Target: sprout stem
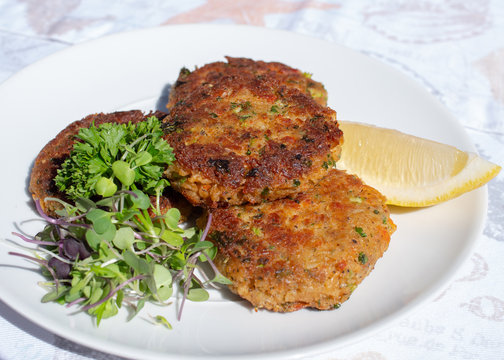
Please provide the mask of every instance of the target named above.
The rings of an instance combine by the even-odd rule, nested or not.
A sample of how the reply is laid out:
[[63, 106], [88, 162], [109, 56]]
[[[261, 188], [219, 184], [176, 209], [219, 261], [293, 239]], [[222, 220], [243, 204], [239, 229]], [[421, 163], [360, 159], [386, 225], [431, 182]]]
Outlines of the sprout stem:
[[54, 242], [43, 241], [39, 241], [34, 239], [31, 239], [21, 234], [16, 232], [12, 232], [12, 235], [14, 235], [18, 237], [27, 242], [39, 245], [58, 246], [58, 243]]
[[81, 309], [82, 311], [86, 311], [105, 302], [111, 298], [118, 291], [130, 283], [134, 281], [142, 279], [146, 277], [145, 275], [138, 275], [136, 276], [131, 278], [125, 281], [109, 292], [109, 294], [104, 298], [92, 304], [90, 304], [86, 306]]

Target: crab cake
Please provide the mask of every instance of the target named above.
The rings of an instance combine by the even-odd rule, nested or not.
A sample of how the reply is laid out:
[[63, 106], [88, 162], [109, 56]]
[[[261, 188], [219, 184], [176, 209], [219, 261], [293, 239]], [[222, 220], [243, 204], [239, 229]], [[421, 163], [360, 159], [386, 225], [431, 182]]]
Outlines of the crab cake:
[[[54, 201], [48, 202], [42, 200], [48, 197], [53, 197], [68, 201], [65, 195], [55, 186], [54, 179], [58, 170], [65, 159], [69, 156], [75, 141], [75, 137], [81, 128], [90, 127], [93, 123], [97, 126], [103, 123], [111, 122], [123, 124], [128, 123], [137, 123], [143, 121], [150, 116], [156, 116], [161, 120], [167, 114], [160, 112], [151, 113], [145, 116], [140, 110], [134, 110], [130, 111], [118, 112], [107, 114], [101, 113], [90, 115], [81, 120], [73, 122], [64, 129], [42, 149], [35, 160], [31, 173], [29, 189], [34, 200], [39, 200], [43, 210], [51, 216], [55, 216], [55, 210], [62, 208], [60, 204]], [[190, 205], [177, 194], [169, 193], [160, 199], [160, 205], [165, 211], [171, 207], [176, 206], [181, 208], [182, 213], [188, 212]]]
[[173, 187], [180, 192], [194, 205], [203, 205], [214, 207], [224, 204], [236, 205], [248, 202], [253, 203], [281, 198], [306, 190], [324, 176], [340, 156], [342, 133], [336, 120], [336, 112], [315, 102], [311, 97], [295, 87], [289, 86], [275, 76], [259, 75], [242, 67], [230, 65], [222, 69], [226, 71], [214, 78], [207, 76], [208, 81], [190, 91], [184, 99], [176, 102], [163, 124], [167, 140], [174, 150], [176, 161], [168, 168], [166, 173]]
[[293, 87], [310, 96], [319, 104], [325, 106], [327, 102], [327, 92], [322, 83], [316, 81], [311, 78], [311, 74], [302, 72], [279, 62], [272, 62], [256, 61], [245, 58], [240, 58], [226, 57], [227, 62], [214, 62], [206, 65], [191, 72], [186, 68], [182, 69], [176, 82], [170, 92], [169, 101], [166, 107], [171, 108], [178, 102], [184, 100], [188, 95], [201, 86], [211, 86], [216, 80], [233, 72], [248, 72], [252, 75], [257, 77], [266, 76], [276, 78], [280, 83], [289, 87]]
[[208, 238], [218, 246], [218, 253], [214, 261], [220, 271], [232, 281], [231, 291], [246, 299], [255, 307], [281, 312], [288, 312], [307, 307], [324, 310], [336, 308], [349, 297], [360, 282], [368, 275], [387, 248], [395, 226], [389, 216], [384, 197], [376, 190], [363, 184], [357, 177], [335, 169], [329, 172], [326, 177], [306, 193], [301, 193], [293, 197], [255, 205], [246, 205], [215, 209], [212, 213], [212, 220]]

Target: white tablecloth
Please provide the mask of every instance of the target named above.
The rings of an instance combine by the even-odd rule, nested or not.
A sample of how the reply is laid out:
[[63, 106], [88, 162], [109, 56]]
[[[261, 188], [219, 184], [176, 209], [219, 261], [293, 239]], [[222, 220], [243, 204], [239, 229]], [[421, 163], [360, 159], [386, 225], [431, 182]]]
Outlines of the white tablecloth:
[[[0, 0], [0, 83], [24, 67], [48, 55], [81, 42], [113, 33], [148, 27], [184, 23], [224, 23], [247, 24], [287, 30], [328, 40], [359, 51], [388, 64], [411, 77], [435, 95], [464, 126], [482, 156], [502, 166], [504, 157], [504, 2], [496, 0], [410, 0], [359, 1], [341, 0], [190, 0], [183, 1], [147, 0], [128, 1], [113, 0]], [[396, 359], [504, 359], [504, 180], [502, 173], [489, 184], [489, 206], [487, 222], [474, 252], [455, 278], [437, 298], [421, 306], [413, 313], [376, 335], [352, 345], [321, 355], [317, 359], [373, 360]], [[0, 359], [16, 360], [39, 359], [119, 359], [115, 356], [89, 349], [47, 332], [20, 316], [0, 301]]]

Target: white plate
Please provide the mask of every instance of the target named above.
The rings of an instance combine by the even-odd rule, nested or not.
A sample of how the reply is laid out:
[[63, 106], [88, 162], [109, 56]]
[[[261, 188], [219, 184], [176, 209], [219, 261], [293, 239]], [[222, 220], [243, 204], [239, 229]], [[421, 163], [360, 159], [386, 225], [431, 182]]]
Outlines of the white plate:
[[[166, 84], [175, 80], [181, 67], [191, 67], [222, 59], [227, 55], [279, 61], [311, 73], [325, 84], [329, 94], [329, 103], [338, 113], [339, 118], [394, 128], [416, 135], [451, 144], [466, 150], [475, 150], [463, 129], [430, 94], [410, 79], [377, 61], [334, 44], [286, 32], [238, 26], [190, 25], [156, 28], [111, 36], [76, 46], [49, 57], [25, 69], [0, 86], [0, 118], [2, 122], [0, 149], [2, 172], [2, 215], [0, 219], [1, 238], [14, 240], [10, 234], [21, 221], [35, 216], [27, 190], [27, 181], [31, 164], [41, 147], [70, 122], [91, 113], [134, 108], [152, 108]], [[486, 211], [487, 197], [486, 187], [435, 207], [417, 210], [393, 210], [393, 218], [398, 227], [389, 248], [372, 273], [339, 310], [323, 312], [304, 310], [288, 314], [254, 311], [245, 303], [225, 293], [213, 292], [208, 303], [188, 303], [180, 323], [175, 320], [176, 305], [163, 308], [148, 305], [134, 321], [126, 323], [124, 311], [115, 318], [103, 321], [99, 328], [95, 327], [85, 314], [69, 315], [72, 311], [56, 304], [40, 304], [44, 291], [35, 284], [42, 278], [27, 261], [7, 255], [8, 247], [0, 246], [0, 294], [3, 301], [35, 323], [59, 335], [100, 350], [128, 357], [147, 359], [213, 358], [272, 357], [288, 358], [324, 352], [371, 334], [436, 294], [468, 256], [481, 230]], [[166, 316], [175, 327], [172, 331], [149, 324], [147, 314]], [[21, 227], [33, 233], [41, 227], [41, 223], [26, 223]]]

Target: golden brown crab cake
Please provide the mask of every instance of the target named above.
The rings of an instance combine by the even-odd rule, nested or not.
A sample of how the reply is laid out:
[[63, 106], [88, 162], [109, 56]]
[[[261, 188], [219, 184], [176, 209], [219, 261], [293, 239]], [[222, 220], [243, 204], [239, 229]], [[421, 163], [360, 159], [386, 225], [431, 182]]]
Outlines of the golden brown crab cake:
[[272, 62], [256, 61], [245, 58], [226, 57], [227, 62], [213, 62], [191, 71], [186, 68], [181, 69], [179, 76], [176, 82], [170, 92], [167, 108], [173, 107], [177, 102], [182, 101], [194, 91], [201, 86], [211, 87], [220, 78], [224, 76], [228, 76], [238, 72], [247, 72], [254, 76], [259, 77], [266, 76], [276, 78], [279, 84], [298, 89], [299, 91], [308, 95], [321, 105], [326, 106], [327, 102], [327, 92], [322, 83], [316, 81], [311, 78], [311, 74], [303, 72], [299, 70], [278, 62]]
[[244, 205], [212, 210], [212, 220], [208, 238], [218, 246], [218, 253], [214, 261], [218, 268], [232, 283], [229, 287], [233, 292], [246, 299], [255, 307], [281, 312], [288, 312], [307, 307], [324, 310], [336, 308], [349, 297], [360, 282], [368, 275], [387, 248], [395, 226], [389, 216], [384, 197], [376, 190], [363, 184], [357, 177], [335, 169], [329, 172], [326, 177], [306, 193], [301, 193], [292, 198], [281, 199], [256, 205]]
[[[90, 115], [81, 120], [72, 122], [64, 129], [42, 149], [36, 158], [31, 173], [29, 189], [34, 200], [39, 200], [42, 208], [48, 215], [55, 216], [55, 211], [63, 207], [60, 203], [53, 201], [44, 201], [45, 198], [52, 197], [66, 201], [70, 200], [55, 186], [54, 179], [58, 170], [65, 159], [69, 156], [75, 141], [75, 137], [81, 128], [90, 127], [93, 123], [97, 126], [103, 123], [114, 123], [125, 124], [130, 122], [134, 124], [143, 121], [150, 116], [156, 116], [161, 120], [166, 114], [161, 112], [157, 112], [146, 114], [138, 110], [132, 110], [105, 114], [99, 113]], [[160, 207], [162, 212], [166, 212], [171, 207], [176, 206], [182, 209], [181, 212], [185, 216], [189, 213], [191, 207], [189, 203], [179, 195], [172, 191], [168, 191], [160, 200]]]
[[247, 202], [256, 203], [285, 197], [307, 189], [323, 177], [340, 156], [342, 133], [336, 120], [336, 112], [315, 102], [311, 97], [293, 87], [289, 87], [270, 76], [257, 76], [249, 71], [242, 71], [237, 67], [231, 67], [225, 75], [208, 85], [198, 86], [182, 101], [177, 102], [164, 120], [165, 137], [173, 148], [177, 160], [168, 168], [166, 173], [173, 187], [184, 195], [193, 204], [214, 207], [224, 204], [236, 205]]

